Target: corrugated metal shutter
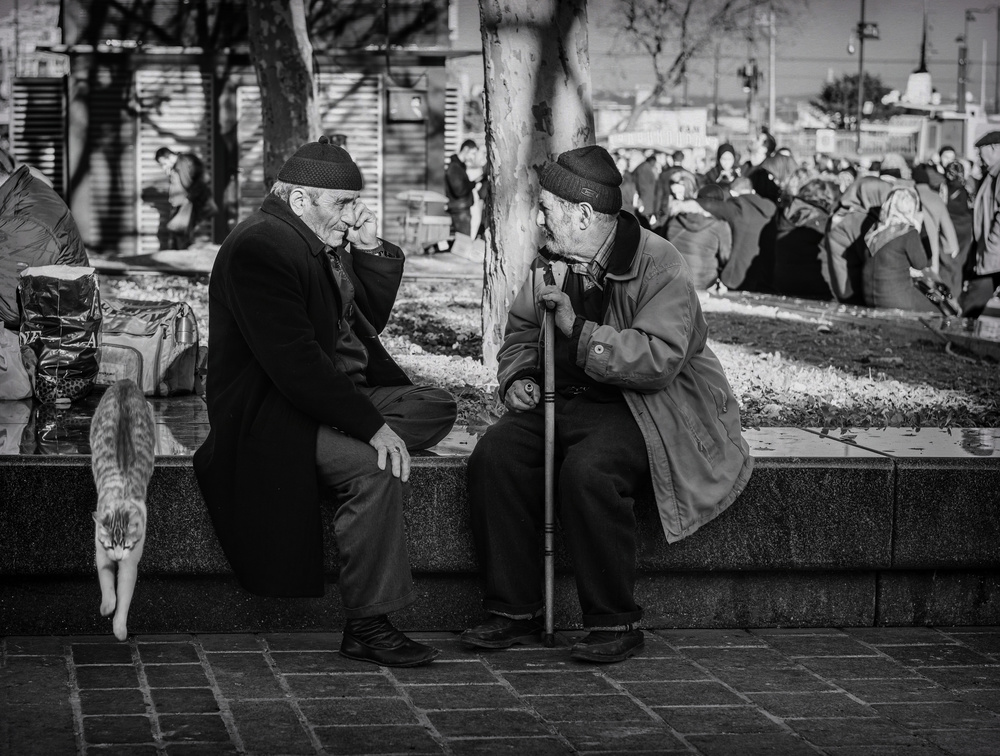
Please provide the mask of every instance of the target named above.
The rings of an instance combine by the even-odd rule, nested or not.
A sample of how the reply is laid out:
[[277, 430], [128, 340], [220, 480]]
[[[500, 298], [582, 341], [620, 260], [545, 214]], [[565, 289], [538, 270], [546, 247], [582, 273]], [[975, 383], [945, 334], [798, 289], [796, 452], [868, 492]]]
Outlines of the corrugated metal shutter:
[[66, 113], [66, 78], [18, 78], [13, 81], [13, 113], [11, 133], [11, 147], [16, 158], [37, 168], [50, 179], [56, 192], [65, 199], [66, 181], [65, 177]]
[[259, 87], [255, 85], [246, 85], [238, 87], [237, 106], [237, 132], [239, 155], [238, 194], [238, 208], [237, 221], [242, 221], [261, 205], [265, 192], [263, 158], [262, 119]]
[[386, 188], [385, 209], [385, 231], [384, 238], [398, 244], [404, 237], [404, 224], [406, 212], [406, 203], [396, 197], [401, 192], [416, 189], [429, 189], [426, 184], [427, 148], [426, 123], [422, 122], [393, 122], [386, 125], [384, 180]]
[[136, 218], [136, 119], [131, 109], [134, 105], [133, 71], [94, 63], [97, 68], [89, 78], [100, 85], [91, 87], [86, 100], [89, 109], [86, 148], [88, 159], [80, 168], [87, 173], [80, 190], [86, 192], [85, 204], [90, 211], [85, 218], [76, 215], [77, 223], [88, 246], [105, 253], [129, 255], [137, 253]]
[[[361, 170], [365, 184], [360, 198], [375, 211], [379, 219], [380, 235], [384, 233], [382, 139], [383, 108], [382, 81], [379, 75], [320, 73], [318, 84], [318, 97], [322, 132], [328, 135], [341, 134], [346, 136], [346, 147]], [[245, 218], [258, 207], [264, 196], [262, 131], [259, 88], [255, 85], [240, 86], [238, 95], [239, 187], [239, 220]]]
[[[178, 153], [192, 152], [203, 160], [207, 177], [211, 176], [213, 168], [212, 141], [211, 136], [214, 101], [211, 76], [194, 66], [170, 66], [143, 69], [136, 72], [136, 89], [140, 120], [138, 147], [139, 160], [137, 181], [141, 189], [138, 207], [138, 226], [141, 253], [151, 253], [160, 249], [159, 233], [169, 214], [170, 208], [167, 201], [167, 177], [155, 159], [155, 152], [162, 147], [167, 147]], [[207, 222], [199, 228], [198, 238], [209, 238], [209, 228]]]
[[463, 137], [462, 100], [458, 87], [449, 86], [446, 90], [445, 115], [445, 132], [444, 161], [447, 166], [451, 155], [457, 153]]

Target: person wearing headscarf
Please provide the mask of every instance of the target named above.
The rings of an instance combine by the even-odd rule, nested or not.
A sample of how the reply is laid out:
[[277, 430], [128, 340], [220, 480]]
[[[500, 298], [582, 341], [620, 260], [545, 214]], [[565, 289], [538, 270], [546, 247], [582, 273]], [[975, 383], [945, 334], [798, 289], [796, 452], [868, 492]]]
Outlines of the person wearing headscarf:
[[737, 162], [736, 150], [731, 143], [723, 143], [717, 148], [716, 163], [704, 176], [706, 183], [713, 183], [727, 186], [742, 175]]
[[674, 201], [671, 205], [671, 215], [664, 229], [665, 236], [677, 249], [688, 264], [695, 287], [701, 289], [708, 289], [717, 281], [721, 270], [728, 260], [732, 249], [732, 231], [726, 222], [713, 216], [694, 200], [698, 196], [697, 179], [690, 171], [681, 171], [673, 174], [671, 186]]
[[920, 238], [919, 230], [922, 222], [920, 197], [914, 187], [902, 186], [892, 191], [881, 208], [878, 223], [868, 230], [864, 237], [866, 253], [862, 269], [862, 291], [864, 304], [871, 307], [924, 311], [936, 311], [936, 307], [917, 290], [912, 282], [911, 268], [919, 271], [929, 267], [929, 259]]

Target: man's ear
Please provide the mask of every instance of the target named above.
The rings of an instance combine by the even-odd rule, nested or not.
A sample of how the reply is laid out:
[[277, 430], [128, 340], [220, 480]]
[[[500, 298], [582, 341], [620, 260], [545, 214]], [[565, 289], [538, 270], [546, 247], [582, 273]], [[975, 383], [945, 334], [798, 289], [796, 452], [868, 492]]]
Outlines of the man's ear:
[[578, 220], [579, 228], [582, 230], [586, 230], [593, 223], [595, 212], [592, 205], [589, 203], [585, 202], [583, 203], [578, 203], [579, 213]]
[[310, 200], [304, 189], [300, 187], [294, 187], [290, 192], [288, 198], [288, 204], [292, 211], [298, 216], [302, 217], [306, 205]]

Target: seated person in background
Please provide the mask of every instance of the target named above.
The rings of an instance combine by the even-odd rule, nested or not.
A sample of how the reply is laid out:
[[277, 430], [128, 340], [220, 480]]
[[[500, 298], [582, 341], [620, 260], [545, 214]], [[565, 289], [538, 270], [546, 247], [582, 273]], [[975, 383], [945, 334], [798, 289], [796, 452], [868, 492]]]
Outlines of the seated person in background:
[[87, 266], [89, 262], [85, 247], [74, 219], [68, 207], [49, 184], [35, 177], [30, 168], [23, 164], [10, 172], [7, 162], [0, 162], [0, 319], [8, 329], [17, 330], [21, 324], [16, 293], [19, 273], [27, 267], [59, 264], [66, 265]]
[[737, 162], [735, 149], [732, 144], [724, 143], [717, 148], [716, 163], [704, 176], [706, 183], [714, 183], [726, 186], [730, 185], [733, 181], [741, 175]]
[[729, 259], [732, 248], [732, 231], [726, 222], [712, 215], [694, 200], [697, 195], [697, 183], [694, 175], [686, 170], [673, 174], [671, 186], [673, 195], [668, 222], [664, 228], [665, 236], [678, 250], [689, 266], [691, 278], [696, 288], [705, 290], [715, 284], [722, 268]]
[[778, 293], [791, 296], [822, 300], [829, 300], [833, 298], [831, 290], [821, 273], [822, 244], [830, 216], [839, 201], [840, 194], [834, 182], [817, 178], [805, 184], [787, 206], [781, 209], [776, 228], [773, 282]]
[[720, 273], [720, 280], [727, 288], [742, 290], [746, 282], [755, 280], [756, 275], [751, 271], [760, 252], [764, 230], [775, 215], [777, 208], [775, 203], [754, 193], [752, 182], [746, 177], [737, 178], [730, 186], [728, 193], [723, 192], [721, 197], [708, 186], [699, 191], [697, 202], [712, 215], [727, 222], [732, 232], [732, 251], [729, 259]]
[[926, 311], [937, 311], [936, 307], [916, 289], [912, 282], [911, 268], [919, 272], [929, 267], [929, 260], [920, 238], [921, 212], [919, 196], [913, 187], [902, 186], [892, 191], [881, 208], [878, 223], [865, 234], [864, 241], [867, 252], [862, 268], [862, 290], [864, 304], [871, 307]]

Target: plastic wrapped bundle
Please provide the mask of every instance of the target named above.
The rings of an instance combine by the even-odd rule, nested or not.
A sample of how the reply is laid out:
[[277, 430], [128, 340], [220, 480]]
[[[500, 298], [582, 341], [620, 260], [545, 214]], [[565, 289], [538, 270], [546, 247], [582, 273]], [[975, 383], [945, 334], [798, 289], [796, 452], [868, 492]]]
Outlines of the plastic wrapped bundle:
[[39, 400], [48, 404], [64, 404], [87, 395], [94, 385], [98, 372], [99, 333], [102, 319], [98, 283], [94, 268], [62, 265], [27, 268], [19, 274], [18, 296], [21, 319], [20, 342], [34, 353], [36, 361], [34, 394]]

